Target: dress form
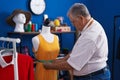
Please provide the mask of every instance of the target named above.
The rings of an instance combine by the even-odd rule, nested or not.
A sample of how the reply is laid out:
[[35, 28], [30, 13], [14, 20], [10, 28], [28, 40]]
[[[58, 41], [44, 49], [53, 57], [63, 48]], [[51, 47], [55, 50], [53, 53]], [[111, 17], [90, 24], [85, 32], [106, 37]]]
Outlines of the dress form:
[[[40, 34], [41, 34], [46, 41], [49, 42], [49, 43], [54, 41], [54, 36], [50, 31], [50, 27], [46, 26], [42, 26], [42, 30]], [[36, 36], [32, 38], [32, 41], [33, 47], [35, 51], [36, 52], [38, 48], [38, 46], [40, 43], [40, 42], [37, 36]]]
[[59, 53], [59, 49], [60, 51], [58, 36], [56, 35], [51, 33], [51, 29], [50, 29], [51, 27], [49, 25], [49, 21], [50, 23], [49, 19], [46, 19], [43, 24], [42, 28], [41, 33], [36, 36], [32, 38], [33, 48], [33, 53], [34, 51], [36, 61], [38, 61], [38, 63], [36, 63], [35, 74], [35, 80], [57, 80], [57, 71], [55, 70], [47, 70], [43, 67], [43, 63], [46, 62], [52, 61], [52, 60], [56, 59]]
[[14, 32], [24, 32], [24, 25], [26, 21], [26, 18], [24, 14], [22, 13], [20, 13], [18, 14], [13, 17], [13, 21], [15, 22], [15, 27]]

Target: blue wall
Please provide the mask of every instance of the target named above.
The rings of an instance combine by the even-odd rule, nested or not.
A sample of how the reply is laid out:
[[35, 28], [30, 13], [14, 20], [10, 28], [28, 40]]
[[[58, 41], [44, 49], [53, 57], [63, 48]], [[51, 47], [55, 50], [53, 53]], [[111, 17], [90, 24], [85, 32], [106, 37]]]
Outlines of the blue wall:
[[[70, 27], [71, 25], [71, 29], [74, 30], [74, 28], [70, 23], [69, 18], [68, 20], [67, 13], [68, 9], [73, 3], [78, 2], [80, 1], [78, 0], [45, 0], [46, 4], [46, 8], [44, 12], [42, 12], [44, 13], [40, 15], [36, 15], [32, 13], [29, 6], [30, 2], [30, 0], [11, 0], [8, 2], [7, 2], [8, 0], [2, 0], [0, 3], [0, 28], [1, 26], [0, 32], [0, 36], [8, 36], [7, 33], [8, 32], [13, 32], [14, 28], [14, 27], [9, 26], [6, 22], [6, 18], [11, 14], [13, 10], [18, 9], [22, 9], [28, 11], [29, 11], [33, 14], [32, 15], [31, 21], [34, 23], [40, 24], [39, 25], [40, 29], [41, 28], [43, 17], [44, 14], [48, 14], [49, 18], [54, 19], [58, 17], [59, 16], [63, 16], [64, 18], [64, 23], [67, 23]], [[62, 42], [67, 44], [63, 44], [62, 47], [63, 48], [69, 48], [67, 49], [71, 50], [74, 43], [74, 35], [72, 34], [65, 34], [61, 36], [63, 37], [62, 40], [63, 38]], [[21, 45], [27, 45], [32, 46], [31, 42], [31, 38], [36, 35], [30, 36], [26, 36], [28, 35], [24, 36], [23, 35], [22, 40], [23, 44]]]
[[[49, 17], [55, 19], [53, 18], [57, 18], [59, 16], [63, 16], [65, 19], [66, 24], [68, 21], [68, 19], [66, 15], [68, 9], [73, 3], [79, 1], [77, 0], [71, 0], [73, 1], [64, 0], [66, 1], [62, 0], [45, 0], [46, 4], [46, 8], [44, 12], [44, 13], [40, 15], [36, 15], [32, 14], [32, 19], [31, 17], [32, 22], [36, 23], [40, 25], [41, 25], [43, 18], [43, 14], [46, 13], [44, 14], [48, 14]], [[0, 28], [0, 33], [1, 31], [0, 35], [4, 35], [2, 36], [7, 35], [5, 34], [9, 31], [13, 31], [13, 28], [6, 24], [6, 21], [5, 21], [7, 17], [11, 14], [14, 9], [22, 9], [27, 11], [31, 11], [29, 7], [30, 0], [19, 0], [15, 1], [17, 0], [12, 0], [8, 2], [7, 1], [9, 0], [2, 0], [0, 4], [0, 27], [1, 27], [5, 30], [1, 30]]]

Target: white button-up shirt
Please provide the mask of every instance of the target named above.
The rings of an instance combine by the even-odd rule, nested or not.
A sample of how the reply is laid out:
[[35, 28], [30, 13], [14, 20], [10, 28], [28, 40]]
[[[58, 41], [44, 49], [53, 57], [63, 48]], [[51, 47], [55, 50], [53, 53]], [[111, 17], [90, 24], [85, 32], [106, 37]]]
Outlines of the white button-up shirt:
[[[73, 74], [77, 76], [87, 75], [88, 74], [96, 71], [101, 69], [107, 65], [106, 60], [107, 62], [108, 52], [108, 44], [106, 35], [104, 30], [100, 24], [95, 20], [92, 17], [91, 19], [86, 25], [83, 30], [82, 29], [81, 35], [78, 39], [75, 44], [68, 60], [67, 61], [74, 69]], [[91, 20], [93, 20], [92, 24], [90, 24]], [[88, 26], [89, 24], [89, 28]]]

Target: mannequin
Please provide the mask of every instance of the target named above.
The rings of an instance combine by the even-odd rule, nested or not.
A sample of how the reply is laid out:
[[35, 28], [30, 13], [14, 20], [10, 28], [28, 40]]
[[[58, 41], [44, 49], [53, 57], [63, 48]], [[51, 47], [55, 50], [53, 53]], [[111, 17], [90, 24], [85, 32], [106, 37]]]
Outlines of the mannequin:
[[35, 55], [36, 61], [37, 61], [35, 71], [35, 80], [57, 80], [57, 71], [55, 70], [47, 70], [43, 67], [43, 63], [46, 62], [52, 62], [52, 60], [56, 59], [59, 53], [60, 48], [59, 47], [59, 43], [58, 36], [54, 34], [53, 35], [50, 31], [50, 27], [47, 22], [47, 25], [45, 21], [43, 27], [42, 25], [42, 29], [41, 33], [36, 36], [32, 38], [33, 50], [33, 51]]
[[[50, 31], [50, 27], [44, 26], [43, 24], [42, 29], [42, 30], [40, 34], [42, 35], [47, 42], [53, 42], [54, 38], [54, 36]], [[35, 52], [37, 51], [38, 47], [38, 46], [40, 43], [40, 42], [37, 36], [36, 36], [32, 38], [32, 41]]]
[[24, 26], [30, 21], [31, 17], [31, 13], [27, 11], [24, 11], [20, 9], [17, 9], [13, 11], [11, 15], [7, 18], [6, 22], [11, 26], [15, 27], [14, 32], [24, 32]]
[[20, 13], [18, 14], [13, 17], [13, 21], [15, 22], [15, 27], [14, 32], [24, 32], [24, 25], [26, 21], [26, 18], [24, 14], [22, 13]]
[[[51, 42], [53, 42], [54, 38], [54, 34], [51, 33], [51, 28], [49, 24], [50, 24], [50, 18], [49, 20], [48, 15], [45, 14], [44, 17], [44, 24], [43, 22], [44, 25], [42, 27], [41, 33], [40, 33], [44, 38], [46, 41], [50, 43]], [[36, 36], [32, 38], [33, 48], [34, 46], [34, 51], [36, 52], [38, 48], [38, 46], [40, 43], [40, 42], [37, 36]], [[57, 36], [57, 38], [58, 38], [58, 37]]]

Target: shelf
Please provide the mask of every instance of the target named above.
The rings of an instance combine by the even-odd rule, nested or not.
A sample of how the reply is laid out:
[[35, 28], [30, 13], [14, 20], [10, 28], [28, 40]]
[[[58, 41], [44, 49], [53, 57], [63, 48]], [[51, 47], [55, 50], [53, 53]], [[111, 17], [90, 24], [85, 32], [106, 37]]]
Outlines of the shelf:
[[[36, 35], [41, 33], [39, 32], [9, 32], [6, 34], [10, 35], [14, 34], [27, 35]], [[51, 32], [55, 34], [68, 33], [75, 33], [76, 31], [64, 32], [53, 32], [53, 31]]]

